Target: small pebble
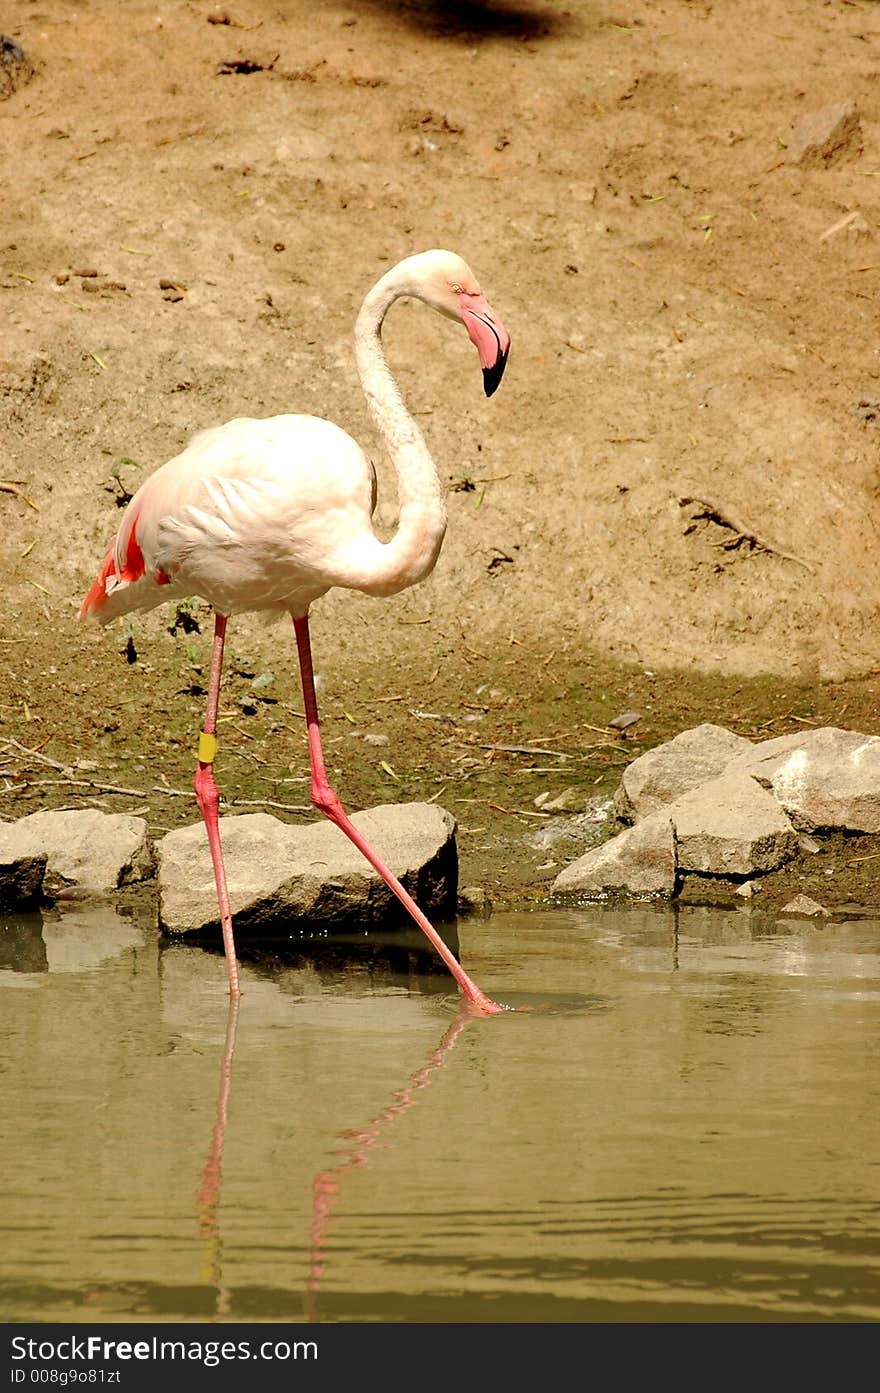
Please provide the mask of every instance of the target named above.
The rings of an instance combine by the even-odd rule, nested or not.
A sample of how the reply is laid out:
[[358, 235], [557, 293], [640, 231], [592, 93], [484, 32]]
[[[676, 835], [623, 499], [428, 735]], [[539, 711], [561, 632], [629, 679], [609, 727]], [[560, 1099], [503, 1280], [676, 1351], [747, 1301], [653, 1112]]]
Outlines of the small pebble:
[[617, 716], [608, 722], [609, 728], [620, 731], [624, 731], [639, 721], [642, 718], [640, 713], [630, 711]]
[[830, 917], [830, 911], [816, 901], [805, 895], [797, 895], [783, 907], [779, 913], [804, 917]]
[[468, 886], [460, 889], [458, 895], [458, 912], [462, 915], [473, 915], [481, 917], [489, 917], [493, 911], [490, 897], [482, 887], [474, 886]]

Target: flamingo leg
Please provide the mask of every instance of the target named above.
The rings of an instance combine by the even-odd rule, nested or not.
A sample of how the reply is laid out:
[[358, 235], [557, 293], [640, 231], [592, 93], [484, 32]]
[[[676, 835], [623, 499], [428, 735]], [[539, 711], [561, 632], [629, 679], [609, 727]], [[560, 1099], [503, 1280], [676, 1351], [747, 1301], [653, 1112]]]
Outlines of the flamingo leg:
[[451, 972], [467, 1001], [481, 1013], [496, 1014], [505, 1009], [489, 999], [474, 983], [401, 883], [368, 844], [345, 812], [338, 797], [328, 783], [321, 741], [307, 616], [293, 618], [300, 665], [307, 726], [311, 771], [311, 799], [314, 805], [349, 838], [374, 868], [429, 940]]
[[230, 997], [236, 1001], [240, 995], [239, 973], [236, 957], [231, 913], [218, 821], [219, 793], [214, 777], [213, 764], [216, 747], [216, 730], [220, 683], [227, 622], [227, 617], [218, 613], [215, 617], [215, 628], [205, 721], [199, 743], [199, 754], [194, 786], [198, 805], [205, 824], [214, 872], [228, 974]]

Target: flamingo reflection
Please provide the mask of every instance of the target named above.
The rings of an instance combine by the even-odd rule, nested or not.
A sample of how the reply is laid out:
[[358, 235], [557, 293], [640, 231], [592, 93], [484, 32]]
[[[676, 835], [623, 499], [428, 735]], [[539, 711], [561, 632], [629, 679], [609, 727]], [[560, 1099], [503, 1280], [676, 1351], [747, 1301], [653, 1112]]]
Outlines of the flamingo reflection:
[[[317, 1297], [325, 1265], [324, 1251], [327, 1227], [334, 1208], [341, 1196], [346, 1175], [367, 1165], [371, 1149], [392, 1123], [412, 1107], [419, 1092], [430, 1084], [432, 1077], [447, 1060], [459, 1036], [467, 1024], [477, 1018], [468, 1003], [462, 1003], [459, 1013], [449, 1026], [423, 1066], [414, 1072], [406, 1083], [395, 1091], [389, 1104], [363, 1126], [346, 1130], [339, 1135], [349, 1144], [343, 1151], [343, 1159], [335, 1166], [317, 1172], [313, 1180], [312, 1218], [310, 1232], [310, 1260], [303, 1310], [310, 1321], [318, 1320]], [[210, 1149], [202, 1170], [197, 1191], [198, 1226], [203, 1245], [202, 1280], [212, 1285], [216, 1292], [215, 1318], [229, 1318], [232, 1302], [230, 1289], [224, 1284], [222, 1269], [222, 1246], [218, 1216], [224, 1146], [228, 1115], [240, 997], [230, 997], [215, 1116]]]

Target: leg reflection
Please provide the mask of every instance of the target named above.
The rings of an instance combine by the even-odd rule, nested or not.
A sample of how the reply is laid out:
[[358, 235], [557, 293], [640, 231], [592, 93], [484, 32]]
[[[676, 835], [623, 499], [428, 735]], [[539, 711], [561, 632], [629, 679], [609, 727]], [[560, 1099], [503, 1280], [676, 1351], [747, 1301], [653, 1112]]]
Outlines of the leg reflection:
[[464, 1027], [477, 1018], [464, 1002], [458, 1015], [445, 1032], [439, 1044], [432, 1052], [426, 1064], [414, 1073], [406, 1084], [394, 1092], [391, 1103], [363, 1127], [347, 1130], [340, 1135], [352, 1143], [347, 1149], [345, 1159], [336, 1166], [317, 1172], [313, 1181], [313, 1206], [311, 1230], [311, 1256], [304, 1300], [305, 1315], [309, 1321], [318, 1321], [317, 1298], [325, 1264], [324, 1251], [327, 1227], [334, 1207], [341, 1194], [346, 1174], [367, 1165], [370, 1150], [390, 1125], [414, 1104], [418, 1092], [428, 1086], [434, 1074], [446, 1061]]
[[232, 994], [229, 999], [226, 1033], [211, 1148], [203, 1168], [197, 1193], [199, 1229], [203, 1244], [202, 1280], [212, 1283], [217, 1293], [215, 1316], [222, 1317], [228, 1315], [231, 1303], [230, 1294], [222, 1279], [222, 1249], [217, 1212], [222, 1174], [223, 1152], [233, 1068], [233, 1063], [240, 997]]

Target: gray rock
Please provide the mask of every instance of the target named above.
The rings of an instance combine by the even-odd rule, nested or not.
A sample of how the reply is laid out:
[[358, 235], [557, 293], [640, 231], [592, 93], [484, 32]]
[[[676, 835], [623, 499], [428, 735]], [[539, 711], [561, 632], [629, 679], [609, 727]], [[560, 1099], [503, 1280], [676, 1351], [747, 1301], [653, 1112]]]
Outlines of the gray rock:
[[760, 889], [760, 885], [751, 880], [747, 880], [742, 883], [736, 888], [735, 893], [743, 899], [751, 899], [754, 895], [757, 889]]
[[[241, 935], [312, 928], [319, 929], [399, 924], [409, 919], [404, 909], [350, 840], [326, 819], [304, 826], [291, 826], [265, 813], [220, 819], [229, 894], [236, 931]], [[458, 872], [454, 817], [436, 804], [383, 805], [354, 815], [352, 821], [429, 917], [451, 918], [456, 912]], [[219, 919], [213, 871], [202, 823], [168, 833], [158, 844], [161, 928], [170, 935], [186, 935], [217, 928]]]
[[756, 875], [776, 869], [798, 852], [798, 837], [791, 823], [771, 793], [746, 772], [732, 772], [710, 781], [686, 794], [665, 810], [674, 825], [678, 872], [697, 872], [723, 877]]
[[847, 156], [856, 156], [862, 149], [862, 139], [859, 109], [853, 101], [831, 103], [818, 110], [807, 113], [793, 124], [787, 141], [786, 162], [804, 167], [825, 168]]
[[[613, 800], [604, 795], [596, 795], [586, 798], [581, 794], [580, 806], [584, 810], [575, 816], [566, 818], [552, 818], [532, 832], [523, 836], [523, 843], [536, 850], [545, 851], [567, 845], [569, 855], [576, 855], [596, 846], [607, 840], [615, 820]], [[544, 801], [542, 810], [550, 809], [551, 803]]]
[[[672, 825], [675, 839], [675, 875], [698, 874], [735, 879], [767, 874], [801, 852], [813, 855], [821, 846], [805, 833], [836, 829], [880, 833], [880, 737], [830, 727], [797, 732], [755, 743], [718, 726], [704, 725], [685, 732], [635, 760], [626, 770], [614, 801], [618, 816], [639, 826], [663, 812]], [[613, 888], [619, 892], [643, 893], [642, 874], [630, 843], [618, 837], [576, 861], [558, 876], [553, 889], [603, 893], [602, 877], [617, 876]]]
[[743, 770], [763, 778], [768, 768], [783, 755], [802, 747], [804, 743], [816, 731], [805, 731], [801, 730], [755, 743], [748, 749], [735, 756], [727, 767], [728, 771]]
[[611, 719], [608, 723], [608, 728], [622, 732], [630, 728], [641, 720], [641, 713], [633, 711], [627, 711]]
[[801, 917], [830, 917], [830, 911], [819, 903], [807, 896], [801, 894], [796, 896], [781, 909], [780, 914]]
[[799, 837], [799, 844], [800, 850], [811, 855], [818, 853], [821, 849], [820, 843], [813, 838], [802, 833]]
[[871, 833], [880, 832], [880, 737], [831, 727], [801, 733], [771, 758], [770, 753], [745, 766], [771, 791], [799, 831], [810, 833], [819, 830], [837, 829]]
[[46, 853], [34, 852], [18, 830], [19, 824], [12, 822], [0, 824], [0, 909], [6, 910], [33, 903], [41, 898], [47, 859]]
[[542, 851], [567, 846], [569, 856], [595, 846], [607, 838], [604, 826], [589, 818], [579, 817], [560, 817], [550, 819], [522, 837], [523, 844], [535, 850]]
[[154, 873], [154, 861], [145, 819], [123, 814], [108, 814], [95, 809], [36, 812], [14, 823], [17, 844], [24, 853], [47, 859], [42, 893], [48, 898], [102, 896], [110, 894], [125, 885], [145, 879]]
[[673, 828], [668, 814], [664, 811], [646, 818], [572, 862], [555, 879], [552, 888], [554, 894], [601, 898], [623, 894], [640, 897], [672, 897], [676, 886], [676, 861]]
[[584, 810], [587, 800], [587, 796], [583, 789], [573, 786], [568, 786], [559, 793], [551, 797], [549, 795], [542, 797], [540, 803], [535, 799], [535, 805], [540, 807], [543, 812], [580, 812]]
[[459, 891], [457, 905], [459, 915], [480, 918], [489, 918], [492, 913], [492, 901], [484, 888], [477, 886], [466, 886]]
[[614, 800], [614, 806], [619, 818], [626, 822], [638, 821], [672, 802], [679, 796], [720, 775], [736, 756], [754, 750], [754, 743], [722, 727], [708, 723], [682, 732], [671, 740], [647, 752], [633, 761], [625, 770]]

